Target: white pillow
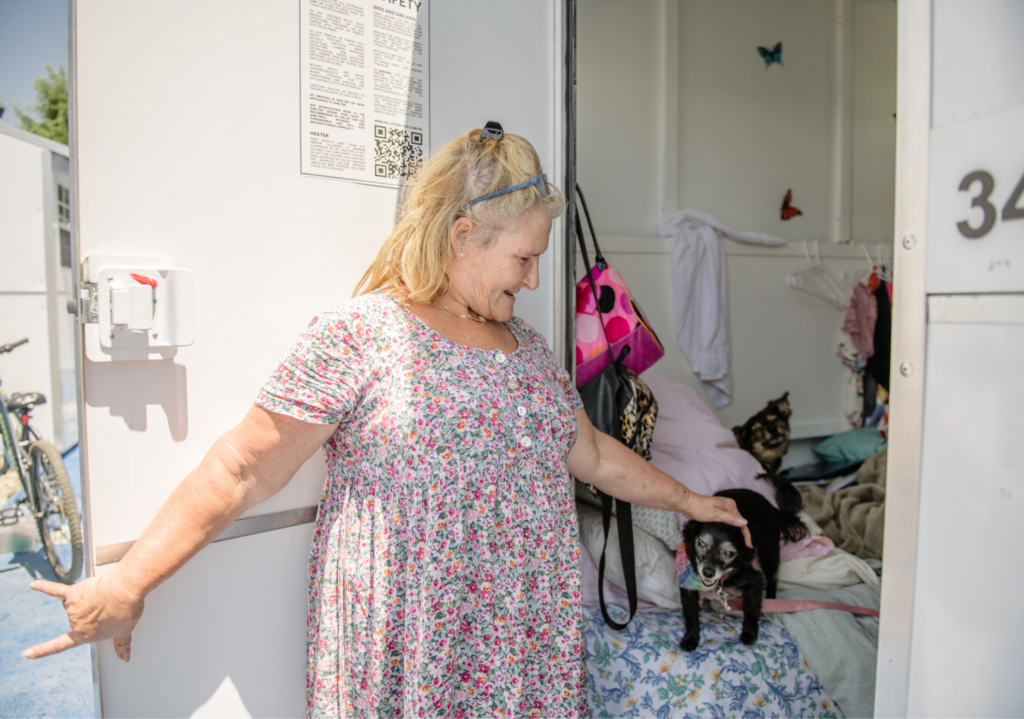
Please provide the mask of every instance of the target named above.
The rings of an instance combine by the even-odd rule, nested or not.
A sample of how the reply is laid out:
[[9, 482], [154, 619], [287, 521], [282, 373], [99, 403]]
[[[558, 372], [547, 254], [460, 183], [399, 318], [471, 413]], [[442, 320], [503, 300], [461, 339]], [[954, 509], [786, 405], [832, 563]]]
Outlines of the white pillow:
[[634, 529], [639, 528], [663, 543], [668, 550], [674, 554], [682, 541], [682, 534], [676, 514], [670, 511], [648, 507], [636, 504], [631, 504], [631, 515]]
[[[667, 510], [652, 508], [636, 504], [631, 504], [631, 517], [634, 528], [640, 528], [664, 543], [667, 549], [674, 552], [682, 541], [682, 534], [676, 514]], [[592, 493], [586, 485], [576, 479], [574, 483], [576, 500], [601, 509], [601, 500]], [[613, 505], [613, 515], [615, 510], [617, 505]]]
[[[682, 609], [675, 566], [675, 552], [670, 550], [660, 541], [633, 524], [634, 554], [638, 597], [666, 609]], [[599, 562], [604, 538], [601, 510], [578, 502], [580, 539], [596, 566]], [[618, 587], [625, 588], [625, 582], [616, 523], [614, 517], [610, 526], [608, 543], [606, 551], [605, 578]]]

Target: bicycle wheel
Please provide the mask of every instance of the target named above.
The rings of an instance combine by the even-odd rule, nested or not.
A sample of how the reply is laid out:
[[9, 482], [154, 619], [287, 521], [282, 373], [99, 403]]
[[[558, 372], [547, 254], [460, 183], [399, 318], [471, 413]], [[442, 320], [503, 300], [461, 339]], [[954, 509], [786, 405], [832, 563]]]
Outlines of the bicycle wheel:
[[81, 520], [70, 481], [60, 454], [54, 446], [45, 440], [39, 440], [29, 444], [30, 471], [38, 503], [36, 520], [47, 558], [58, 580], [66, 584], [72, 584], [81, 574], [83, 559], [83, 534]]

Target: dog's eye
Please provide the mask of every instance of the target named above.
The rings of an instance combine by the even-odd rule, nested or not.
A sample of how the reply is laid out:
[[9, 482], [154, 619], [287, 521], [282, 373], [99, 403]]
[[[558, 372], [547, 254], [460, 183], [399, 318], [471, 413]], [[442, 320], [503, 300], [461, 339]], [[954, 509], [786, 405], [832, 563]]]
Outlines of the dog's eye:
[[705, 542], [701, 539], [696, 540], [696, 546], [700, 549], [704, 549], [706, 546]]
[[725, 558], [730, 560], [734, 558], [737, 554], [735, 550], [727, 549], [723, 551], [723, 555]]

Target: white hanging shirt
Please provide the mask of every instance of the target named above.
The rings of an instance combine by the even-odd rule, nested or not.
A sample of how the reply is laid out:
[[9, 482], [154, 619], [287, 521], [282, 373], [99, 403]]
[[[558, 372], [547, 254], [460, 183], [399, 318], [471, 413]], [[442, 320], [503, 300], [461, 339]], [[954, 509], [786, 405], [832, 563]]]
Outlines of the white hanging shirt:
[[764, 234], [732, 230], [710, 215], [693, 209], [687, 209], [675, 213], [661, 222], [658, 231], [659, 236], [672, 238], [672, 251], [675, 327], [679, 345], [717, 410], [731, 401], [732, 380], [730, 373], [731, 346], [729, 332], [726, 267], [723, 238], [745, 243], [772, 246], [785, 245], [784, 239]]

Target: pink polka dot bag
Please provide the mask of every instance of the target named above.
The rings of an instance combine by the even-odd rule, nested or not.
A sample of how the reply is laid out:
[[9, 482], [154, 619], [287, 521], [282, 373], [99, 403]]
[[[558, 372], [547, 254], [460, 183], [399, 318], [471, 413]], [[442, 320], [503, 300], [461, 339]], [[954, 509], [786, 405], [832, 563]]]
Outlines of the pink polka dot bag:
[[[576, 385], [580, 388], [611, 362], [613, 356], [618, 358], [624, 347], [630, 347], [623, 364], [638, 374], [651, 367], [664, 355], [664, 348], [640, 307], [630, 293], [620, 273], [607, 263], [600, 250], [584, 198], [577, 185], [577, 189], [595, 247], [595, 266], [591, 268], [578, 212], [576, 218], [576, 231], [588, 275], [576, 283]], [[594, 287], [590, 283], [588, 276], [593, 279]]]

